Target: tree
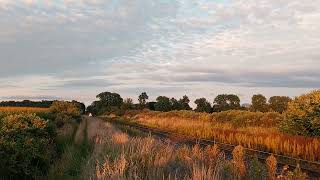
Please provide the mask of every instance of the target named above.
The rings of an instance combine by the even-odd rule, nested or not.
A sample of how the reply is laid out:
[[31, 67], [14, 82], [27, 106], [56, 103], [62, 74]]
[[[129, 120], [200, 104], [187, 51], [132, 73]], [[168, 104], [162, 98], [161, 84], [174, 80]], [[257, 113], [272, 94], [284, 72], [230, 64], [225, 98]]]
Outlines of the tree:
[[272, 96], [274, 97], [270, 97], [269, 102], [269, 106], [271, 109], [272, 110], [276, 112], [282, 113], [287, 110], [288, 106], [288, 104], [291, 100], [292, 99], [286, 96]]
[[79, 118], [81, 114], [81, 112], [80, 108], [76, 104], [72, 102], [62, 101], [54, 101], [49, 110], [50, 110], [50, 112], [55, 114], [62, 113], [75, 118]]
[[156, 102], [148, 102], [146, 105], [149, 110], [155, 111], [155, 106]]
[[320, 136], [320, 90], [317, 90], [312, 92], [308, 94], [303, 95], [299, 97], [296, 97], [293, 101], [289, 102], [287, 111], [285, 113], [285, 121], [282, 123], [281, 128], [284, 131], [292, 134], [299, 135], [316, 136]]
[[155, 110], [157, 111], [161, 111], [166, 112], [171, 110], [172, 108], [172, 106], [169, 98], [165, 96], [160, 96], [155, 100], [157, 101], [155, 105]]
[[200, 98], [198, 99], [197, 100], [196, 98], [195, 103], [197, 106], [195, 110], [197, 112], [205, 112], [209, 113], [213, 110], [212, 109], [210, 102], [209, 102], [204, 98]]
[[146, 92], [144, 92], [140, 95], [139, 96], [138, 100], [141, 107], [142, 108], [144, 108], [147, 102], [147, 101], [149, 98]]
[[192, 109], [189, 105], [190, 101], [188, 97], [189, 96], [184, 95], [179, 101], [181, 108], [181, 110], [192, 110]]
[[73, 100], [72, 103], [73, 103], [77, 106], [80, 111], [81, 114], [84, 114], [86, 109], [86, 107], [84, 103], [81, 103], [77, 101]]
[[171, 105], [171, 109], [174, 110], [181, 110], [182, 109], [182, 105], [181, 104], [177, 99], [173, 98], [171, 98], [170, 101]]
[[123, 101], [123, 100], [119, 94], [115, 93], [108, 92], [104, 92], [99, 94], [98, 93], [97, 98], [99, 98], [101, 103], [102, 103], [103, 106], [113, 106], [120, 107], [122, 105]]
[[214, 101], [214, 111], [219, 112], [234, 109], [240, 109], [240, 99], [237, 95], [229, 94], [222, 94], [217, 96]]
[[120, 112], [121, 107], [123, 103], [123, 100], [119, 94], [115, 93], [108, 92], [104, 92], [99, 94], [95, 97], [99, 98], [99, 101], [95, 101], [90, 107], [87, 108], [91, 110], [93, 114], [98, 115], [106, 113], [116, 113]]
[[258, 95], [253, 95], [252, 100], [251, 111], [258, 112], [267, 112], [268, 110], [267, 100], [266, 97], [261, 94], [256, 94]]
[[131, 98], [127, 98], [127, 100], [126, 98], [121, 106], [121, 109], [124, 113], [126, 111], [134, 108], [133, 100]]

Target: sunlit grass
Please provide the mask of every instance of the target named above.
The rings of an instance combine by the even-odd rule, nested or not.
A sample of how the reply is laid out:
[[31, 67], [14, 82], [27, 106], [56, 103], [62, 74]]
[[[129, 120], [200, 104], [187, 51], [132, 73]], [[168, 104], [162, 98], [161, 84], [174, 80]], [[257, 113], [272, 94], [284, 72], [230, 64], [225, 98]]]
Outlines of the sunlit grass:
[[[211, 114], [199, 114], [191, 112], [183, 112], [179, 115], [174, 115], [180, 112], [175, 112], [170, 114], [166, 113], [152, 112], [142, 112], [134, 115], [127, 116], [131, 121], [154, 128], [158, 128], [164, 130], [187, 135], [199, 138], [212, 139], [225, 143], [228, 143], [236, 145], [241, 145], [248, 148], [256, 149], [289, 156], [306, 159], [306, 160], [319, 161], [320, 159], [320, 138], [299, 136], [294, 136], [282, 133], [278, 130], [275, 123], [274, 127], [270, 126], [265, 127], [263, 126], [245, 126], [235, 127], [232, 123], [226, 122], [220, 122], [207, 117]], [[247, 119], [243, 119], [244, 122]]]

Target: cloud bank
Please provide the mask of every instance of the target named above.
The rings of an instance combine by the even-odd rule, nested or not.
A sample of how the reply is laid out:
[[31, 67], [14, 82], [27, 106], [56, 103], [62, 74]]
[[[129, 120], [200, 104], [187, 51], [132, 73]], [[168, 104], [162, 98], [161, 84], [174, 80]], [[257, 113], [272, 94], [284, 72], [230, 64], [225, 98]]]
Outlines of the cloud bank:
[[31, 96], [73, 98], [88, 102], [94, 99], [96, 93], [103, 91], [116, 91], [134, 97], [141, 91], [147, 91], [154, 99], [157, 95], [178, 96], [187, 94], [194, 98], [201, 95], [212, 99], [217, 93], [230, 92], [240, 95], [247, 102], [253, 93], [264, 93], [268, 95], [295, 95], [320, 87], [320, 33], [320, 2], [309, 0], [302, 2], [298, 0], [222, 0], [216, 1], [202, 0], [198, 1], [186, 0], [161, 1], [157, 0], [96, 0], [92, 1], [80, 0], [60, 0], [56, 1], [22, 0], [13, 1], [0, 0], [0, 92], [2, 97]]

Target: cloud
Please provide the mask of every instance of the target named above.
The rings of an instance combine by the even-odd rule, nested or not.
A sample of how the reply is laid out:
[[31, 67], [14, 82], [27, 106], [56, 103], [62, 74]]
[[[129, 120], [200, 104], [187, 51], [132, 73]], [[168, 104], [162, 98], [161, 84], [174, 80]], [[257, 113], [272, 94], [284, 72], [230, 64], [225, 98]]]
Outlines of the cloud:
[[20, 0], [16, 1], [0, 0], [0, 88], [0, 92], [9, 96], [20, 94], [24, 95], [41, 94], [83, 98], [87, 101], [99, 91], [109, 90], [118, 91], [128, 95], [147, 88], [154, 94], [165, 93], [176, 95], [187, 93], [211, 95], [212, 88], [226, 90], [233, 90], [247, 98], [251, 95], [245, 89], [250, 88], [265, 92], [279, 89], [290, 94], [307, 91], [311, 88], [320, 88], [319, 76], [320, 58], [320, 35], [318, 31], [320, 27], [320, 3], [313, 0], [307, 0], [302, 3], [298, 0], [252, 0], [204, 1], [180, 0], [171, 1], [149, 0], [128, 0], [120, 1], [98, 0], [91, 1], [81, 0], [46, 1], [28, 0]]

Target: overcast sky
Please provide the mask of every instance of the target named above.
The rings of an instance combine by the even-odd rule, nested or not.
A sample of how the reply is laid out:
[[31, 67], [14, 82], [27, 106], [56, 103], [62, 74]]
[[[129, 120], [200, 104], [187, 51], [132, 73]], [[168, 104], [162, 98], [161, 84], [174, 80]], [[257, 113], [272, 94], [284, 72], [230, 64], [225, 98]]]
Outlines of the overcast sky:
[[0, 0], [0, 99], [75, 99], [88, 103], [94, 100], [97, 93], [104, 91], [118, 92], [124, 97], [136, 98], [139, 93], [146, 91], [153, 100], [159, 95], [174, 96], [178, 98], [186, 94], [193, 100], [197, 97], [207, 97], [211, 102], [218, 93], [233, 93], [239, 95], [243, 102], [248, 102], [253, 94], [262, 93], [267, 96], [278, 95], [295, 96], [320, 87], [320, 0], [144, 0], [4, 0]]

